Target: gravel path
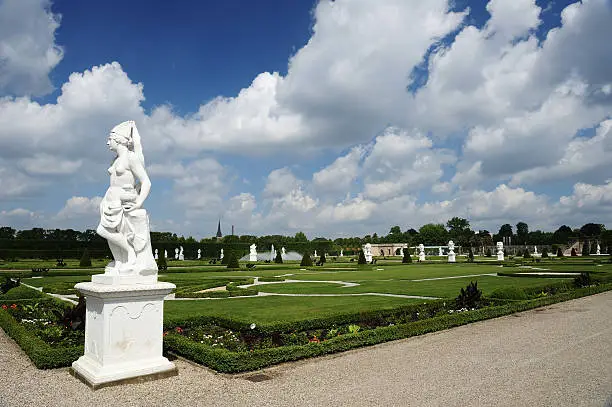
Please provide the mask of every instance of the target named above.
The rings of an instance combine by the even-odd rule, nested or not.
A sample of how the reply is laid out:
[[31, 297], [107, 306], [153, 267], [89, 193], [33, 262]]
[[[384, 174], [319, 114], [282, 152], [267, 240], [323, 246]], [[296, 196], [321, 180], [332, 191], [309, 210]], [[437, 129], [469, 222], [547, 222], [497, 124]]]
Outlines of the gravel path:
[[[259, 372], [233, 376], [220, 374], [178, 360], [179, 376], [152, 382], [107, 388], [94, 392], [68, 374], [66, 369], [39, 372], [11, 339], [0, 329], [0, 406], [311, 406], [604, 406], [612, 400], [612, 291], [601, 294], [522, 313], [430, 334], [329, 356], [272, 367]], [[270, 380], [254, 382], [247, 379], [256, 373]]]

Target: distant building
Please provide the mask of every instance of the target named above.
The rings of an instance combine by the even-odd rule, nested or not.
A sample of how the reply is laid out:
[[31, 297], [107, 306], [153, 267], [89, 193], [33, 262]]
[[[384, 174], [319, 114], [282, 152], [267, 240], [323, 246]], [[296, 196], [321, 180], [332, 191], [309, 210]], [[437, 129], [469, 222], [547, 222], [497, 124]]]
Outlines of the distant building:
[[217, 238], [222, 238], [222, 235], [223, 237], [221, 230], [220, 221], [219, 219], [218, 226], [218, 227], [216, 235]]

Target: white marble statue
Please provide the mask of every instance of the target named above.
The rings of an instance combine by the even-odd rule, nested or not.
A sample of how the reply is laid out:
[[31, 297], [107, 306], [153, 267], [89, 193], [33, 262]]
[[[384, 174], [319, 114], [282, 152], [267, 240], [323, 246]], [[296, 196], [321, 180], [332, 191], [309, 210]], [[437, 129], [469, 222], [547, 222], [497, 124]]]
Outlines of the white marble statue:
[[537, 255], [538, 253], [537, 246], [534, 246], [534, 254]]
[[140, 136], [133, 121], [126, 121], [114, 127], [111, 131], [107, 141], [108, 148], [117, 155], [108, 171], [110, 178], [110, 184], [100, 204], [100, 222], [96, 230], [99, 235], [107, 240], [114, 259], [105, 267], [105, 274], [112, 275], [156, 275], [158, 270], [151, 247], [150, 240], [149, 220], [146, 210], [141, 207], [150, 193], [151, 183], [146, 171]]
[[184, 258], [184, 250], [182, 246], [180, 246], [180, 252], [179, 250], [178, 260], [182, 261], [186, 260]]
[[198, 249], [197, 252], [197, 259], [200, 260], [201, 258], [201, 249]]
[[275, 258], [275, 253], [276, 255], [275, 250], [273, 243], [271, 246], [270, 257], [270, 262], [273, 262]]
[[504, 255], [503, 242], [497, 242], [496, 246], [497, 248], [497, 260], [500, 261], [504, 261]]
[[158, 260], [159, 256], [158, 258], [158, 249], [155, 249], [154, 259], [157, 260]]
[[174, 259], [177, 260], [178, 260], [179, 256], [179, 248], [175, 248], [175, 254]]
[[438, 254], [439, 256], [443, 256], [444, 254], [443, 255], [443, 250], [441, 246], [439, 248], [439, 252]]
[[256, 245], [254, 244], [253, 243], [250, 247], [249, 261], [253, 262], [257, 261], [257, 256]]
[[418, 257], [419, 261], [425, 261], [426, 259], [424, 248], [424, 246], [423, 244], [419, 244], [418, 247], [419, 252]]
[[317, 253], [316, 248], [314, 251], [314, 255], [312, 255], [316, 258], [317, 257]]
[[157, 281], [158, 271], [150, 241], [149, 221], [146, 210], [142, 208], [152, 186], [146, 171], [140, 137], [134, 121], [127, 121], [113, 127], [106, 143], [117, 156], [108, 170], [110, 177], [110, 184], [100, 204], [100, 223], [95, 231], [107, 241], [114, 259], [106, 266], [104, 274], [93, 275], [90, 282], [82, 282], [75, 285], [76, 290], [85, 298], [85, 329], [84, 354], [72, 364], [72, 374], [94, 388], [128, 379], [144, 376], [161, 378], [178, 374], [176, 367], [162, 355], [163, 345], [163, 309], [164, 299], [176, 286], [170, 283]]
[[599, 244], [597, 244], [596, 249], [596, 253], [597, 255], [601, 255], [601, 249]]
[[222, 261], [224, 257], [224, 250], [222, 247], [220, 250], [220, 257], [219, 257]]
[[343, 254], [343, 249], [341, 249], [340, 252], [340, 257], [344, 257]]
[[281, 258], [284, 260], [286, 256], [286, 251], [285, 247], [282, 247], [281, 250]]
[[402, 258], [404, 255], [404, 248], [402, 247], [401, 246], [400, 251], [399, 253]]
[[168, 258], [168, 254], [167, 250], [164, 250], [164, 255], [167, 260]]
[[367, 263], [371, 263], [372, 261], [372, 246], [370, 243], [366, 243], [364, 246], [364, 253], [366, 260]]
[[448, 243], [448, 251], [449, 249], [448, 256], [448, 261], [449, 263], [453, 263], [456, 261], [455, 256], [454, 248], [455, 248], [454, 242], [451, 239]]

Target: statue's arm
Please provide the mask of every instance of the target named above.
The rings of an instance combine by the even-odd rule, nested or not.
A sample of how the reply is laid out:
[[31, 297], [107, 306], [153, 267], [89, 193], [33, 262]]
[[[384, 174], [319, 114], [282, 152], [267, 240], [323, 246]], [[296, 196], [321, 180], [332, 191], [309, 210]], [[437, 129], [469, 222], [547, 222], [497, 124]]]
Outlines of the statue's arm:
[[134, 206], [127, 210], [130, 211], [141, 208], [144, 202], [148, 196], [151, 188], [151, 182], [146, 171], [144, 167], [138, 158], [133, 155], [130, 159], [130, 167], [135, 177], [140, 181], [141, 187], [139, 195], [135, 202]]

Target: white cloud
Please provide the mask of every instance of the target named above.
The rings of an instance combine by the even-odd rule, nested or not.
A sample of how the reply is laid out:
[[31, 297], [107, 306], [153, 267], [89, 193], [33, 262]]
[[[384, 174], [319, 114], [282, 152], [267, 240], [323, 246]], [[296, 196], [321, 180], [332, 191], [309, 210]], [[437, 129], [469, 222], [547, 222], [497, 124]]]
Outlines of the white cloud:
[[61, 221], [65, 224], [68, 222], [78, 220], [83, 221], [88, 221], [89, 229], [94, 229], [99, 220], [100, 214], [100, 205], [103, 198], [98, 196], [90, 198], [84, 197], [74, 196], [67, 200], [63, 208], [59, 211], [55, 217], [55, 220]]
[[365, 153], [365, 148], [362, 146], [356, 146], [349, 151], [346, 155], [337, 158], [332, 164], [313, 174], [313, 183], [318, 192], [325, 194], [337, 192], [344, 193], [350, 190], [351, 186], [360, 174], [360, 163]]
[[50, 0], [3, 0], [0, 4], [0, 96], [4, 94], [23, 95], [43, 95], [52, 91], [53, 87], [48, 76], [50, 72], [61, 60], [63, 56], [63, 49], [55, 44], [55, 32], [59, 25], [60, 16], [50, 11]]

